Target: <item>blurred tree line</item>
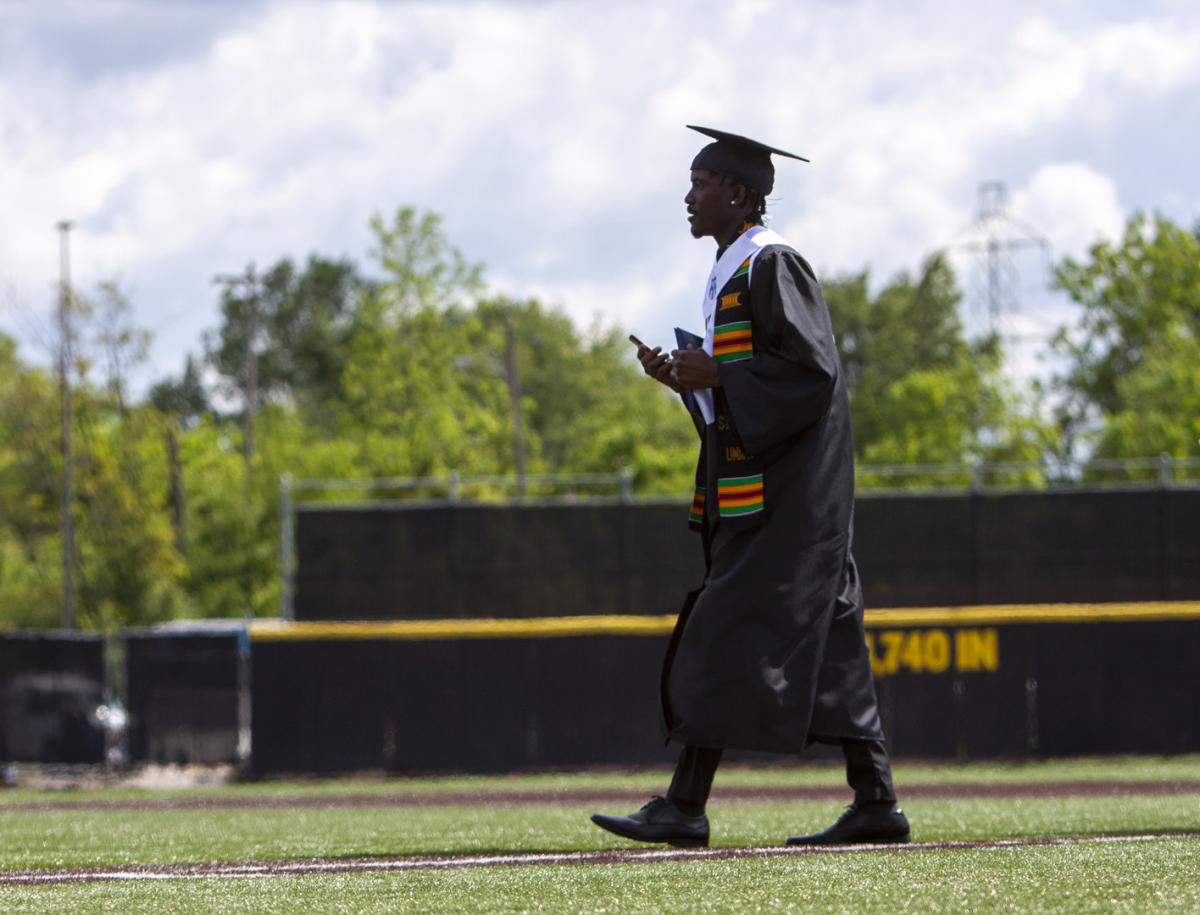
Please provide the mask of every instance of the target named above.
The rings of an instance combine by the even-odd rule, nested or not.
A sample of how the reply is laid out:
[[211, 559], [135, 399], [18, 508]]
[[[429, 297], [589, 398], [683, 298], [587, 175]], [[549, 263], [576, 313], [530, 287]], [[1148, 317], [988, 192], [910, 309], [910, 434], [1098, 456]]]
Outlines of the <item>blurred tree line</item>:
[[[288, 259], [222, 287], [220, 324], [175, 377], [161, 381], [141, 400], [130, 398], [125, 379], [146, 354], [149, 336], [132, 325], [129, 303], [111, 282], [76, 300], [71, 369], [74, 411], [79, 621], [84, 628], [107, 629], [184, 617], [270, 616], [279, 607], [279, 477], [286, 472], [297, 478], [361, 478], [491, 474], [631, 471], [637, 494], [680, 495], [690, 488], [695, 453], [694, 430], [673, 394], [643, 377], [622, 328], [598, 323], [581, 330], [560, 309], [487, 293], [481, 265], [469, 261], [444, 235], [437, 215], [403, 207], [389, 219], [374, 217], [370, 266], [313, 255], [302, 265]], [[948, 263], [938, 255], [872, 293], [866, 272], [823, 281], [852, 395], [857, 457], [864, 463], [925, 464], [1040, 460], [1089, 449], [1102, 456], [1200, 455], [1200, 241], [1195, 233], [1140, 215], [1131, 220], [1121, 244], [1098, 243], [1084, 261], [1064, 261], [1056, 283], [1083, 307], [1083, 320], [1054, 341], [1069, 368], [1048, 390], [1016, 390], [1005, 375], [997, 339], [967, 340], [959, 316], [960, 292]], [[61, 418], [56, 377], [20, 361], [13, 340], [0, 336], [0, 628], [56, 626], [61, 595]]]

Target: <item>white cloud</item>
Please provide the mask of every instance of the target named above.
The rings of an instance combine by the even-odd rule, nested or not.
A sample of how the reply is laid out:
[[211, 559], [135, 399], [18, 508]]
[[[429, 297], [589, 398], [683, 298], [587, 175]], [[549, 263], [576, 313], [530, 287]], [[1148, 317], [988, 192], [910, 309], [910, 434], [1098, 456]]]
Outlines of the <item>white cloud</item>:
[[1114, 240], [1120, 238], [1127, 213], [1119, 201], [1116, 181], [1081, 162], [1048, 163], [1037, 170], [1026, 185], [1013, 196], [1013, 210], [1022, 214], [1049, 239], [1053, 239], [1056, 258], [1066, 255], [1081, 257], [1095, 243], [1101, 239]]
[[[871, 269], [877, 282], [917, 263], [970, 221], [975, 183], [998, 176], [1014, 187], [1013, 207], [1050, 236], [1056, 252], [1075, 252], [1121, 224], [1127, 209], [1163, 207], [1191, 222], [1200, 203], [1200, 184], [1189, 151], [1197, 146], [1200, 18], [1188, 4], [1153, 7], [1118, 22], [1078, 3], [946, 4], [718, 2], [617, 3], [420, 3], [108, 4], [102, 17], [86, 6], [22, 16], [0, 48], [0, 281], [35, 306], [47, 304], [57, 262], [53, 222], [77, 217], [76, 275], [86, 283], [117, 272], [134, 287], [143, 322], [160, 330], [152, 375], [174, 370], [217, 316], [211, 275], [310, 251], [365, 257], [369, 215], [409, 203], [440, 211], [452, 239], [506, 292], [560, 302], [585, 325], [596, 312], [660, 335], [694, 320], [696, 284], [703, 279], [712, 246], [687, 237], [682, 204], [687, 164], [702, 141], [681, 124], [706, 123], [756, 135], [814, 160], [778, 165], [774, 222], [820, 270]], [[116, 39], [152, 10], [162, 47], [147, 49]], [[1161, 151], [1152, 175], [1138, 166], [1147, 143]], [[10, 315], [0, 311], [0, 327], [19, 330]], [[156, 31], [136, 31], [143, 46]]]

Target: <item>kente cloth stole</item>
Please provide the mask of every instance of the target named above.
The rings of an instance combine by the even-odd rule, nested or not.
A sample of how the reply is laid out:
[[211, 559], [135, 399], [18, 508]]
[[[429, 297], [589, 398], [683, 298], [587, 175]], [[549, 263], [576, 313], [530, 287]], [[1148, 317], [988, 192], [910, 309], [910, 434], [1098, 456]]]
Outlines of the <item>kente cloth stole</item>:
[[764, 506], [764, 478], [762, 472], [748, 476], [734, 477], [720, 477], [718, 481], [718, 509], [721, 520], [763, 512]]
[[697, 484], [694, 489], [693, 500], [689, 514], [689, 526], [697, 530], [703, 523], [706, 507], [706, 487], [702, 485]]
[[[740, 358], [748, 358], [752, 353], [749, 322], [736, 322], [738, 326], [730, 325], [720, 327], [719, 336], [716, 324], [719, 293], [732, 278], [746, 275], [748, 281], [754, 258], [767, 245], [787, 245], [786, 240], [774, 231], [762, 226], [752, 226], [727, 248], [713, 266], [707, 281], [702, 308], [705, 329], [703, 349], [719, 362], [735, 361]], [[715, 411], [711, 389], [695, 391], [696, 399], [707, 424], [715, 423]]]

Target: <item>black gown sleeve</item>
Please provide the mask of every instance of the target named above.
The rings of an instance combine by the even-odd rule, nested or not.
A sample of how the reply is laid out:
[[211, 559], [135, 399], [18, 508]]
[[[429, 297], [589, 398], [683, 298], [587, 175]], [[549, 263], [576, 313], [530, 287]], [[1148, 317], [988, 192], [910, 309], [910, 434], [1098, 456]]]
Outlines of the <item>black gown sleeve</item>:
[[837, 380], [839, 365], [828, 309], [812, 270], [800, 255], [788, 248], [774, 246], [763, 249], [755, 260], [751, 275], [750, 299], [755, 353], [750, 360], [721, 364], [718, 368], [723, 392], [735, 429], [744, 446], [752, 453], [760, 453], [791, 438], [820, 420], [829, 409]]

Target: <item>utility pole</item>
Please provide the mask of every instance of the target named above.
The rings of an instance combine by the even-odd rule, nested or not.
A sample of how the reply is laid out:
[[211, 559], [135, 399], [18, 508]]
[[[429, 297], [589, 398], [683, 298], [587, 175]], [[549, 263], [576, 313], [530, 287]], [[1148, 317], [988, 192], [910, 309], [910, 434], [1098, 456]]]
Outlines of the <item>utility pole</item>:
[[254, 427], [258, 407], [257, 372], [257, 357], [253, 342], [257, 332], [258, 304], [258, 284], [252, 263], [247, 269], [245, 280], [246, 294], [243, 300], [243, 310], [246, 336], [244, 358], [244, 369], [246, 381], [245, 403], [244, 458], [249, 466], [255, 448]]
[[951, 244], [948, 248], [982, 255], [985, 263], [986, 279], [985, 299], [989, 329], [995, 332], [1001, 315], [1018, 309], [1017, 295], [1014, 289], [1016, 271], [1011, 255], [1020, 249], [1036, 248], [1048, 255], [1049, 243], [1036, 229], [1012, 216], [1007, 210], [1007, 189], [1003, 181], [992, 180], [981, 183], [978, 188], [978, 209], [975, 221], [960, 233], [970, 236], [969, 240]]
[[168, 457], [168, 467], [173, 530], [176, 550], [181, 557], [187, 556], [186, 509], [186, 499], [183, 485], [182, 466], [178, 436], [178, 419], [172, 415], [167, 418], [166, 427], [166, 441]]
[[61, 404], [61, 454], [63, 467], [61, 513], [62, 543], [62, 624], [65, 629], [72, 630], [76, 627], [75, 560], [75, 531], [73, 511], [74, 495], [73, 464], [73, 416], [70, 374], [72, 361], [71, 326], [72, 294], [70, 285], [69, 234], [73, 223], [64, 220], [57, 223], [60, 243], [60, 283], [58, 317], [60, 341], [58, 356], [59, 383]]
[[259, 281], [252, 261], [243, 275], [218, 275], [214, 281], [224, 285], [229, 296], [237, 296], [236, 290], [241, 289], [240, 302], [242, 311], [244, 336], [243, 371], [244, 415], [243, 424], [243, 453], [245, 462], [249, 467], [255, 448], [254, 428], [258, 404], [257, 356], [254, 345], [257, 334], [259, 303]]
[[513, 431], [514, 458], [518, 481], [518, 494], [523, 499], [526, 494], [526, 455], [520, 380], [517, 359], [517, 351], [515, 335], [510, 317], [506, 317], [505, 324], [506, 353], [505, 366], [505, 374], [509, 396], [510, 411]]

